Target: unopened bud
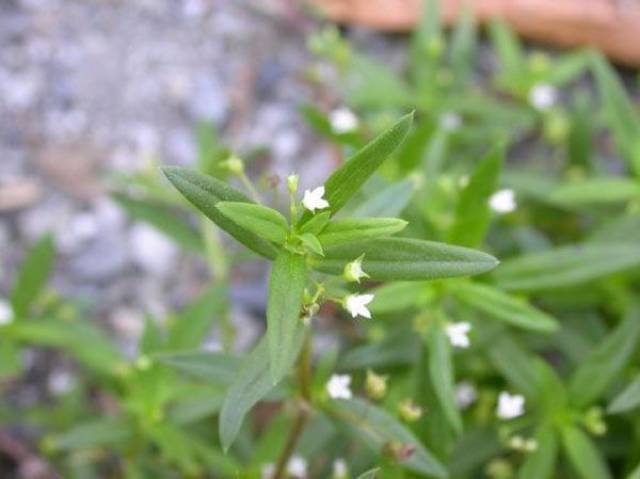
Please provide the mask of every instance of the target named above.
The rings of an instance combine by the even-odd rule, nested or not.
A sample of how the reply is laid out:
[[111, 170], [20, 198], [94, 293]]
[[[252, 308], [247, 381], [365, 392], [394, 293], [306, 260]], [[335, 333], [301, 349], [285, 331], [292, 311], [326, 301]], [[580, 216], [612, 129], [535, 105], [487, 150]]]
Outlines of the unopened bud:
[[412, 399], [408, 398], [400, 403], [398, 407], [399, 413], [403, 420], [410, 423], [418, 421], [422, 417], [423, 413], [422, 408], [418, 406], [414, 403]]
[[242, 160], [237, 156], [232, 154], [229, 158], [222, 163], [231, 173], [238, 176], [244, 174], [244, 164]]
[[366, 382], [365, 384], [366, 392], [368, 397], [374, 400], [380, 400], [386, 395], [387, 391], [387, 376], [383, 376], [377, 374], [371, 370], [367, 370]]
[[290, 174], [287, 178], [287, 186], [288, 190], [291, 194], [295, 194], [297, 192], [298, 188], [299, 180], [299, 176], [295, 174]]
[[584, 417], [583, 422], [587, 430], [592, 434], [596, 436], [600, 436], [605, 434], [607, 430], [607, 426], [603, 419], [603, 410], [599, 407], [593, 407], [587, 411]]

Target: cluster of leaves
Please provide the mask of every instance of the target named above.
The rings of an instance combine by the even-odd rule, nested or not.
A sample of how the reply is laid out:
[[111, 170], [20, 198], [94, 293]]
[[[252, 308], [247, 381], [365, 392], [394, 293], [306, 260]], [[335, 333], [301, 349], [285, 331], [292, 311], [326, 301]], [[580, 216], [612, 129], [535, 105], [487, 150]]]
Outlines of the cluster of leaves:
[[[197, 169], [163, 168], [169, 187], [158, 168], [116, 180], [115, 200], [135, 219], [151, 224], [189, 252], [203, 256], [212, 270], [212, 283], [185, 310], [168, 318], [147, 318], [135, 358], [124, 356], [105, 333], [86, 318], [83, 307], [62, 299], [45, 287], [54, 263], [54, 243], [46, 237], [28, 252], [10, 298], [12, 321], [0, 325], [0, 377], [19, 376], [21, 352], [26, 345], [61, 351], [82, 366], [82, 381], [50, 409], [34, 408], [27, 421], [55, 434], [45, 436], [40, 448], [67, 478], [112, 477], [139, 478], [202, 477], [227, 478], [300, 477], [289, 467], [295, 457], [306, 458], [309, 478], [461, 478], [530, 479], [640, 477], [639, 369], [640, 311], [637, 296], [640, 255], [640, 117], [612, 69], [598, 54], [583, 51], [551, 59], [539, 53], [527, 54], [505, 25], [493, 22], [488, 31], [500, 66], [489, 82], [479, 72], [475, 24], [467, 14], [447, 39], [431, 5], [412, 41], [410, 69], [404, 77], [354, 50], [332, 29], [310, 39], [312, 49], [335, 62], [347, 105], [357, 113], [357, 123], [345, 131], [320, 110], [308, 105], [301, 110], [309, 125], [350, 157], [324, 182], [323, 205], [314, 211], [298, 200], [296, 176], [289, 177], [288, 219], [278, 201], [267, 207], [245, 174], [243, 162], [220, 145], [209, 129], [200, 130], [201, 157]], [[256, 259], [271, 262], [265, 334], [247, 354], [233, 354], [234, 332], [229, 310], [229, 272], [237, 262]], [[374, 296], [368, 308], [374, 319], [340, 321], [341, 349], [320, 349], [313, 336], [320, 318], [341, 314], [326, 303], [334, 303], [355, 315], [347, 300], [364, 292]], [[599, 93], [599, 102], [579, 87], [563, 89], [563, 104], [548, 97], [589, 72]], [[223, 337], [223, 351], [212, 353], [199, 349], [215, 322]], [[524, 407], [507, 414], [499, 402], [505, 392], [521, 396]], [[2, 423], [17, 421], [10, 404], [0, 406]], [[511, 192], [508, 208], [495, 207], [496, 193]], [[218, 234], [221, 230], [243, 246], [236, 251]], [[280, 404], [275, 413], [263, 404]], [[236, 179], [247, 194], [231, 185]], [[548, 94], [537, 102], [536, 91]]]

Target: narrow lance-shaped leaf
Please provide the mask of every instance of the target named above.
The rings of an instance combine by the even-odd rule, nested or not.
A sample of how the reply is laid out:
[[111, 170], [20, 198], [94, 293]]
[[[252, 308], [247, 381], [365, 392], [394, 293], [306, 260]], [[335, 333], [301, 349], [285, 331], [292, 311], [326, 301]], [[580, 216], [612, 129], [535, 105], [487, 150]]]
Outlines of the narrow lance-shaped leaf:
[[477, 310], [481, 311], [490, 317], [524, 329], [542, 332], [552, 332], [558, 330], [558, 323], [554, 318], [530, 305], [525, 301], [511, 296], [494, 287], [484, 284], [465, 282], [456, 285], [451, 291], [459, 300]]
[[535, 437], [538, 447], [534, 452], [528, 454], [518, 476], [521, 479], [548, 479], [552, 478], [556, 465], [559, 446], [559, 440], [552, 426], [548, 425], [543, 425], [536, 432]]
[[607, 243], [605, 244], [586, 244], [562, 247], [547, 251], [525, 255], [503, 263], [495, 275], [498, 286], [506, 290], [519, 291], [534, 291], [573, 286], [605, 277], [617, 273], [628, 271], [640, 265], [640, 245], [628, 243]]
[[489, 199], [497, 186], [503, 159], [503, 151], [501, 147], [491, 152], [485, 160], [476, 167], [467, 185], [462, 191], [456, 209], [454, 222], [451, 230], [450, 237], [451, 242], [465, 246], [477, 246], [482, 242], [488, 229], [490, 216]]
[[55, 253], [53, 239], [49, 236], [45, 236], [36, 243], [27, 253], [22, 265], [12, 292], [11, 303], [14, 315], [18, 318], [25, 316], [28, 312], [31, 305], [45, 285], [51, 273], [54, 263], [54, 257]]
[[635, 379], [619, 394], [614, 399], [610, 404], [606, 410], [611, 414], [615, 414], [630, 411], [640, 406], [640, 375], [637, 375]]
[[600, 204], [620, 203], [630, 201], [634, 199], [640, 198], [640, 184], [636, 181], [623, 178], [596, 178], [588, 179], [578, 182], [562, 184], [555, 189], [550, 193], [549, 200], [553, 203], [567, 207], [579, 207]]
[[286, 374], [291, 366], [289, 359], [296, 347], [296, 333], [301, 325], [300, 317], [306, 280], [308, 275], [304, 257], [283, 249], [274, 262], [270, 279], [267, 312], [267, 335], [269, 344], [271, 375], [275, 383], [278, 379]]
[[357, 479], [375, 479], [377, 474], [380, 470], [379, 468], [375, 468], [367, 471], [358, 476]]
[[535, 367], [534, 357], [526, 351], [511, 337], [507, 333], [503, 333], [500, 337], [492, 341], [487, 349], [487, 352], [491, 361], [498, 370], [508, 381], [528, 398], [535, 400], [541, 387], [538, 372]]
[[334, 221], [326, 226], [318, 238], [323, 247], [329, 247], [352, 242], [365, 240], [392, 235], [400, 231], [406, 227], [407, 222], [403, 220], [395, 218], [381, 218], [359, 219], [354, 218]]
[[441, 408], [449, 424], [456, 434], [461, 434], [463, 429], [462, 420], [457, 405], [455, 397], [455, 382], [451, 348], [447, 337], [444, 330], [444, 324], [437, 324], [428, 332], [429, 370], [430, 378]]
[[193, 352], [163, 353], [154, 355], [154, 359], [185, 374], [198, 379], [203, 379], [211, 383], [226, 386], [230, 385], [237, 377], [240, 366], [240, 362], [239, 358], [223, 353], [192, 351]]
[[[269, 345], [266, 335], [254, 349], [244, 358], [241, 368], [229, 390], [222, 407], [219, 422], [219, 432], [222, 445], [226, 452], [235, 439], [247, 413], [274, 388], [274, 383], [279, 382], [284, 377], [273, 378], [271, 374], [270, 362]], [[304, 328], [301, 327], [297, 329], [293, 344], [293, 348], [286, 359], [287, 364], [284, 370], [288, 370], [294, 364], [301, 347], [304, 335]]]
[[600, 452], [587, 435], [581, 430], [574, 426], [567, 426], [562, 429], [562, 440], [564, 448], [574, 468], [582, 479], [612, 479], [612, 476], [605, 461]]
[[634, 304], [627, 313], [625, 318], [610, 335], [594, 349], [588, 359], [582, 363], [570, 381], [569, 389], [571, 402], [577, 406], [582, 407], [590, 404], [602, 395], [616, 378], [634, 354], [640, 338], [640, 306]]
[[[339, 211], [346, 203], [360, 188], [382, 163], [398, 146], [404, 139], [411, 125], [413, 118], [412, 113], [401, 118], [397, 123], [377, 137], [360, 150], [329, 177], [325, 183], [325, 198], [329, 203], [329, 207], [332, 215]], [[310, 213], [306, 212], [302, 222], [308, 221], [311, 217]]]
[[223, 182], [212, 177], [183, 168], [177, 167], [164, 167], [163, 171], [165, 175], [178, 191], [198, 209], [217, 225], [249, 249], [269, 259], [275, 259], [278, 250], [272, 244], [234, 222], [221, 213], [217, 206], [222, 201], [253, 203], [248, 197]]
[[498, 261], [490, 255], [475, 250], [433, 242], [402, 238], [383, 238], [379, 239], [352, 243], [325, 249], [325, 257], [312, 262], [313, 268], [321, 272], [336, 275], [341, 275], [346, 264], [365, 253], [363, 267], [373, 280], [424, 280], [464, 276], [479, 274], [489, 271], [497, 265]]
[[287, 221], [282, 214], [275, 210], [261, 205], [241, 202], [228, 202], [224, 201], [217, 204], [217, 208], [226, 216], [240, 226], [265, 239], [280, 244], [284, 243], [288, 232], [288, 225]]
[[402, 466], [407, 469], [436, 478], [443, 478], [447, 477], [446, 469], [422, 444], [412, 432], [384, 410], [376, 406], [359, 399], [337, 400], [331, 402], [330, 409], [331, 415], [340, 421], [351, 425], [367, 446], [379, 453], [383, 452], [384, 448], [391, 445], [404, 446], [412, 449], [413, 453], [402, 462]]

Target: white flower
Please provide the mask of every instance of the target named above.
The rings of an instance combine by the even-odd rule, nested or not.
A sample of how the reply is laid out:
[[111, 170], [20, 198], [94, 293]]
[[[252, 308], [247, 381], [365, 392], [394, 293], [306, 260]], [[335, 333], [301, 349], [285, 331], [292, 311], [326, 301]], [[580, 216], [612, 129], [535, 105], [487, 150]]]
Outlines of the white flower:
[[358, 119], [350, 109], [344, 107], [333, 110], [329, 115], [329, 119], [333, 132], [337, 134], [342, 134], [350, 132], [356, 129], [359, 123]]
[[501, 392], [498, 399], [497, 411], [496, 412], [497, 416], [502, 419], [512, 419], [520, 416], [524, 414], [524, 408], [525, 400], [522, 395], [512, 395], [507, 392]]
[[504, 189], [498, 191], [491, 195], [489, 201], [489, 205], [491, 209], [495, 212], [500, 214], [504, 214], [512, 212], [517, 208], [517, 204], [515, 198], [515, 194], [513, 190], [509, 189]]
[[358, 282], [363, 278], [367, 278], [370, 276], [362, 270], [362, 263], [364, 256], [364, 254], [358, 258], [351, 262], [346, 265], [344, 269], [343, 276], [346, 281], [353, 282], [353, 281]]
[[467, 408], [476, 401], [477, 397], [477, 391], [474, 385], [467, 381], [463, 381], [456, 385], [455, 392], [455, 400], [457, 405], [460, 410], [463, 410]]
[[360, 316], [370, 319], [371, 318], [371, 314], [369, 310], [366, 306], [374, 299], [374, 294], [365, 294], [363, 295], [353, 294], [345, 297], [345, 307], [349, 312], [353, 318]]
[[301, 479], [307, 477], [307, 461], [303, 457], [299, 456], [292, 456], [287, 465], [287, 473], [297, 479]]
[[345, 460], [341, 458], [337, 458], [333, 463], [332, 479], [346, 479], [348, 476], [348, 469], [347, 464]]
[[61, 396], [67, 394], [76, 384], [76, 379], [74, 375], [68, 371], [61, 369], [55, 369], [49, 376], [47, 382], [48, 391], [54, 396]]
[[452, 346], [462, 348], [468, 348], [470, 344], [470, 341], [468, 337], [468, 334], [471, 329], [471, 324], [467, 322], [460, 322], [458, 323], [451, 323], [446, 326], [445, 331], [447, 335]]
[[333, 374], [330, 378], [326, 385], [327, 391], [331, 399], [348, 399], [352, 398], [352, 393], [350, 387], [351, 380], [351, 376], [347, 375], [343, 375]]
[[540, 111], [545, 111], [551, 108], [555, 103], [557, 99], [557, 91], [555, 87], [547, 84], [538, 84], [531, 89], [528, 96], [528, 100], [531, 106]]
[[462, 124], [462, 120], [460, 116], [453, 112], [446, 112], [441, 116], [440, 121], [441, 125], [446, 131], [453, 132], [459, 130]]
[[323, 197], [325, 193], [325, 189], [324, 186], [320, 186], [311, 191], [309, 190], [305, 190], [304, 195], [302, 202], [304, 207], [309, 210], [313, 213], [317, 209], [324, 209], [329, 207], [329, 203]]
[[261, 468], [261, 472], [260, 473], [261, 479], [272, 479], [276, 471], [276, 467], [275, 464], [271, 463], [266, 463], [268, 464], [264, 464]]
[[0, 326], [7, 325], [13, 322], [14, 318], [12, 307], [4, 300], [0, 299]]

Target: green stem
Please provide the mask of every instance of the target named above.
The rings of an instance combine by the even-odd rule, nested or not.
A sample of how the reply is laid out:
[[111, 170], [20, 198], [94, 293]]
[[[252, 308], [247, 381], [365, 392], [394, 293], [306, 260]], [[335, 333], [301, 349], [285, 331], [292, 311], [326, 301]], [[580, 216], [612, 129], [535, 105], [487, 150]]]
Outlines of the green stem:
[[290, 459], [294, 453], [299, 440], [303, 433], [309, 418], [309, 404], [311, 403], [312, 389], [311, 347], [311, 330], [308, 326], [304, 341], [299, 363], [299, 382], [302, 399], [298, 404], [298, 413], [284, 448], [281, 453], [276, 464], [276, 468], [273, 479], [282, 479], [285, 477], [286, 469]]
[[238, 175], [243, 185], [249, 192], [252, 197], [256, 203], [262, 203], [261, 197], [257, 190], [253, 184], [244, 171]]

